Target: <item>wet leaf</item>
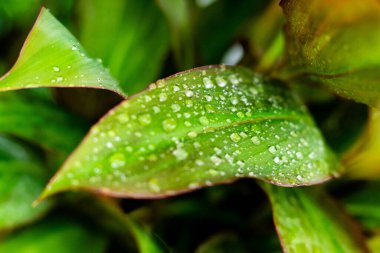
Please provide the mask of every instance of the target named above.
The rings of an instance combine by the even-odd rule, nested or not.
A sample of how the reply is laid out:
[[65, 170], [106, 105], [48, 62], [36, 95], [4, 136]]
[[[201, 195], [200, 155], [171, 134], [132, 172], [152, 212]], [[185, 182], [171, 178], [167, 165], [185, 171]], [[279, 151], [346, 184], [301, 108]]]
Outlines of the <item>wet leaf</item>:
[[[170, 36], [168, 30], [168, 26], [164, 17], [155, 1], [147, 0], [115, 0], [111, 1], [93, 0], [82, 0], [80, 3], [80, 22], [79, 27], [80, 40], [91, 56], [98, 57], [104, 61], [104, 65], [108, 67], [112, 75], [116, 77], [124, 91], [131, 94], [141, 90], [157, 79], [169, 47]], [[96, 43], [93, 42], [96, 37]]]
[[67, 218], [55, 218], [45, 219], [43, 222], [29, 227], [21, 231], [19, 231], [4, 238], [0, 243], [0, 252], [35, 253], [44, 253], [48, 252], [63, 253], [81, 252], [86, 253], [100, 253], [105, 251], [106, 241], [103, 236], [78, 222]]
[[289, 186], [315, 184], [324, 181], [337, 174], [339, 169], [334, 159], [304, 107], [293, 93], [279, 82], [264, 80], [258, 75], [242, 67], [227, 67], [222, 65], [205, 67], [183, 72], [153, 84], [145, 91], [124, 102], [112, 111], [94, 126], [86, 138], [50, 183], [42, 197], [61, 191], [78, 188], [88, 189], [116, 196], [143, 198], [153, 198], [176, 194], [198, 188], [235, 180], [242, 177], [258, 178], [276, 184]]
[[44, 187], [48, 179], [46, 171], [35, 159], [34, 155], [27, 149], [9, 137], [4, 136], [0, 136], [0, 223], [0, 230], [9, 230], [34, 220], [44, 214], [52, 203], [47, 202], [35, 208], [32, 205], [32, 203]]
[[380, 88], [378, 84], [380, 77], [380, 2], [376, 0], [366, 0], [362, 1], [350, 0], [345, 1], [335, 0], [304, 0], [298, 1], [290, 0], [281, 1], [287, 21], [286, 29], [287, 55], [287, 67], [284, 73], [289, 77], [322, 83], [341, 96], [374, 106], [378, 106], [377, 102], [380, 96]]
[[328, 196], [314, 188], [287, 188], [274, 186], [267, 184], [262, 184], [270, 199], [272, 205], [274, 220], [279, 235], [281, 240], [284, 252], [301, 252], [328, 252], [332, 253], [337, 252], [343, 253], [352, 252], [367, 252], [364, 245], [362, 236], [350, 219], [346, 216]]
[[71, 152], [84, 136], [87, 128], [87, 124], [79, 118], [71, 115], [48, 99], [34, 91], [23, 91], [0, 93], [0, 132], [13, 135], [33, 142], [49, 150], [53, 150], [67, 154]]
[[49, 11], [43, 8], [22, 49], [19, 58], [11, 70], [0, 79], [0, 91], [39, 87], [89, 87], [101, 89], [107, 89], [123, 95], [117, 83], [99, 61], [89, 58], [82, 47], [66, 28], [59, 23], [50, 13]]

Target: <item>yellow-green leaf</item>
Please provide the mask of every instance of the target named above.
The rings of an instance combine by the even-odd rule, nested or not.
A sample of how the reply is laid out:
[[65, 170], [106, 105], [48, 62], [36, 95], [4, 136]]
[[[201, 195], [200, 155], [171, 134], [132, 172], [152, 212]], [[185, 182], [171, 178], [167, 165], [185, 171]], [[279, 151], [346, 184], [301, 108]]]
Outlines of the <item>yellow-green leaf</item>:
[[376, 0], [286, 0], [280, 1], [287, 20], [286, 29], [287, 65], [283, 74], [289, 78], [315, 81], [323, 84], [339, 95], [377, 107], [380, 93], [380, 2]]

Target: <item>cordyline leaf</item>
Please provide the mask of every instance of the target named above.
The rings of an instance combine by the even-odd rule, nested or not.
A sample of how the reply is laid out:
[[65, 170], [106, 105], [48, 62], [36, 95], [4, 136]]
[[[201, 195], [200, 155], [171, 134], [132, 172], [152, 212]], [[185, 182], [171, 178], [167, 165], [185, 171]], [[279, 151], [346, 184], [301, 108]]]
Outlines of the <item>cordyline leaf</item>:
[[89, 58], [77, 41], [64, 26], [63, 26], [51, 15], [49, 11], [43, 8], [22, 49], [19, 58], [11, 70], [0, 79], [0, 91], [14, 90], [18, 89], [40, 87], [87, 87], [110, 90], [125, 96], [119, 87], [117, 83], [99, 61]]
[[36, 143], [49, 150], [61, 152], [67, 155], [71, 152], [84, 136], [87, 128], [87, 124], [83, 120], [68, 113], [60, 108], [52, 102], [35, 92], [30, 90], [26, 91], [9, 92], [0, 94], [0, 132], [13, 135]]
[[380, 159], [379, 155], [380, 149], [380, 111], [373, 108], [370, 112], [370, 116], [369, 121], [367, 127], [363, 132], [361, 136], [350, 150], [344, 154], [342, 161], [347, 168], [348, 177], [359, 179], [380, 179]]
[[[80, 40], [90, 55], [101, 58], [106, 66], [110, 69], [111, 74], [120, 81], [120, 87], [127, 93], [132, 94], [142, 90], [150, 83], [156, 80], [169, 47], [169, 37], [170, 37], [165, 19], [155, 1], [149, 0], [114, 0], [110, 1], [96, 0], [85, 0], [80, 2], [79, 22]], [[93, 42], [96, 37], [96, 43]]]
[[38, 224], [28, 227], [23, 230], [10, 235], [2, 239], [0, 243], [0, 252], [35, 253], [43, 253], [47, 252], [64, 253], [80, 252], [87, 253], [99, 253], [104, 252], [106, 245], [106, 238], [96, 232], [74, 220], [63, 218], [51, 217]]
[[290, 186], [315, 184], [326, 180], [339, 172], [333, 156], [325, 145], [321, 135], [301, 103], [282, 83], [264, 80], [258, 75], [242, 67], [227, 67], [222, 65], [204, 67], [180, 73], [151, 85], [148, 90], [124, 102], [113, 110], [96, 125], [92, 129], [87, 137], [50, 183], [42, 197], [61, 191], [76, 188], [85, 188], [111, 195], [141, 198], [153, 198], [176, 194], [197, 188], [235, 180], [242, 177], [258, 178], [280, 185]]
[[333, 253], [337, 252], [341, 253], [352, 252], [367, 252], [361, 234], [349, 218], [345, 216], [326, 194], [318, 191], [314, 188], [289, 188], [279, 187], [267, 184], [262, 184], [262, 186], [269, 196], [272, 205], [274, 220], [281, 242], [284, 252], [300, 253], [307, 252], [328, 252]]
[[324, 84], [333, 91], [344, 97], [371, 105], [376, 107], [380, 96], [380, 2], [376, 0], [365, 0], [361, 1], [351, 0], [342, 1], [338, 0], [282, 0], [281, 4], [287, 20], [286, 28], [287, 56], [287, 66], [284, 73], [288, 77], [311, 80]]
[[32, 207], [32, 202], [39, 194], [46, 183], [48, 178], [45, 169], [35, 160], [35, 156], [27, 149], [12, 139], [6, 136], [0, 135], [0, 222], [0, 230], [9, 230], [34, 220], [47, 211], [51, 203], [49, 202], [35, 208]]

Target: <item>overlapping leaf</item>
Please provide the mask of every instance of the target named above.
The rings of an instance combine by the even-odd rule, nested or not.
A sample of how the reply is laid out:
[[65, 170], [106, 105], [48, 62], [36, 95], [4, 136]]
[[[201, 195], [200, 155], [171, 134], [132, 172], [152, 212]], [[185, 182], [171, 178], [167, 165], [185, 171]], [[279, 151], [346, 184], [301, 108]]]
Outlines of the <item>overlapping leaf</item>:
[[40, 206], [33, 208], [32, 203], [39, 194], [48, 180], [46, 171], [35, 159], [33, 155], [30, 151], [10, 138], [4, 136], [0, 136], [0, 223], [0, 230], [8, 230], [32, 221], [42, 215], [50, 207], [50, 202], [44, 203]]
[[92, 56], [101, 58], [106, 66], [110, 69], [111, 74], [120, 82], [120, 87], [129, 94], [132, 94], [143, 89], [150, 83], [157, 79], [167, 52], [169, 48], [169, 39], [170, 37], [166, 21], [155, 1], [147, 0], [115, 0], [111, 1], [93, 0], [82, 0], [80, 3], [79, 16], [80, 20], [79, 29], [79, 38], [88, 52]]
[[276, 184], [289, 186], [315, 184], [326, 180], [338, 173], [339, 168], [302, 104], [281, 82], [263, 80], [260, 76], [240, 67], [212, 66], [184, 72], [152, 84], [149, 89], [125, 102], [113, 110], [98, 123], [50, 183], [42, 197], [64, 190], [79, 188], [89, 189], [116, 196], [151, 198], [171, 195], [201, 187], [235, 180], [241, 177], [259, 178]]
[[0, 243], [0, 252], [35, 253], [43, 253], [47, 252], [66, 253], [78, 252], [89, 253], [99, 253], [104, 252], [106, 244], [106, 240], [103, 236], [87, 227], [74, 220], [63, 218], [50, 218], [44, 220], [42, 223], [32, 226], [2, 239]]
[[334, 203], [329, 199], [327, 195], [317, 191], [312, 188], [290, 188], [278, 187], [263, 183], [263, 187], [269, 196], [272, 206], [275, 224], [283, 246], [284, 252], [300, 253], [307, 252], [328, 252], [332, 253], [337, 252], [343, 253], [352, 252], [367, 252], [364, 245], [362, 236], [351, 222], [349, 218], [344, 216]]
[[64, 27], [45, 9], [42, 10], [24, 45], [19, 57], [12, 69], [0, 79], [0, 91], [37, 87], [90, 87], [102, 89], [108, 89], [123, 95], [123, 93], [117, 83], [99, 61], [89, 58], [81, 46], [65, 27]]
[[87, 128], [87, 124], [82, 120], [72, 115], [60, 108], [52, 102], [35, 92], [25, 91], [19, 91], [15, 92], [0, 93], [0, 132], [10, 134], [36, 143], [49, 150], [52, 150], [67, 154], [71, 152], [83, 137]]
[[351, 0], [344, 1], [340, 0], [283, 0], [281, 2], [287, 21], [286, 27], [288, 60], [285, 72], [288, 77], [310, 80], [322, 83], [338, 94], [354, 100], [376, 106], [380, 96], [380, 9], [380, 2], [376, 0], [365, 0], [361, 1]]

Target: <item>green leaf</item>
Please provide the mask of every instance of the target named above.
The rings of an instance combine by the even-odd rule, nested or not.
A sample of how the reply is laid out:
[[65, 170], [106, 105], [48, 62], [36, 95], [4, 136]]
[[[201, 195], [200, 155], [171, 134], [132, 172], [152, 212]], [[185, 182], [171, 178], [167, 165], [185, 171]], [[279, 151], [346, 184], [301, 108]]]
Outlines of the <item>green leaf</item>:
[[169, 34], [167, 25], [164, 17], [157, 5], [155, 1], [147, 0], [115, 0], [111, 1], [93, 0], [84, 0], [80, 2], [79, 22], [80, 40], [88, 51], [90, 55], [101, 58], [110, 71], [120, 82], [121, 88], [126, 92], [132, 94], [144, 88], [149, 84], [157, 79], [167, 52], [169, 48]]
[[87, 128], [87, 124], [83, 120], [68, 113], [60, 108], [51, 101], [34, 91], [22, 91], [3, 93], [0, 94], [0, 132], [13, 135], [33, 142], [49, 150], [55, 150], [67, 154], [71, 152], [83, 137]]
[[35, 208], [32, 205], [32, 203], [44, 187], [47, 181], [47, 176], [46, 169], [40, 165], [33, 154], [26, 148], [11, 138], [1, 135], [0, 138], [0, 221], [0, 230], [8, 230], [30, 222], [38, 218], [45, 213], [50, 206], [51, 202], [47, 202]]
[[380, 3], [376, 0], [365, 0], [361, 1], [351, 0], [344, 1], [336, 0], [283, 0], [281, 2], [287, 21], [286, 30], [287, 54], [287, 66], [284, 71], [285, 76], [298, 79], [315, 81], [323, 84], [339, 95], [377, 107], [380, 95], [380, 88], [378, 84], [380, 79]]
[[116, 196], [147, 198], [162, 197], [192, 190], [201, 187], [232, 181], [242, 177], [258, 178], [275, 184], [290, 186], [315, 184], [327, 180], [338, 173], [339, 168], [317, 129], [304, 107], [293, 93], [280, 82], [264, 80], [258, 75], [242, 67], [229, 67], [221, 65], [204, 67], [180, 73], [151, 85], [149, 89], [124, 102], [112, 111], [94, 126], [86, 138], [50, 183], [42, 197], [61, 191], [78, 188], [87, 189]]
[[235, 234], [227, 233], [221, 233], [213, 236], [199, 246], [195, 252], [198, 253], [221, 253], [225, 252], [225, 253], [229, 252], [242, 253], [247, 252], [242, 245], [238, 238]]
[[342, 253], [355, 252], [366, 252], [362, 236], [350, 219], [346, 217], [333, 201], [325, 194], [317, 189], [311, 188], [290, 188], [278, 187], [267, 184], [262, 184], [269, 197], [272, 205], [274, 220], [279, 235], [281, 240], [284, 252], [326, 252], [333, 253], [338, 252]]
[[0, 243], [0, 252], [35, 253], [44, 253], [48, 252], [63, 253], [81, 252], [82, 253], [99, 253], [104, 252], [106, 244], [105, 237], [76, 221], [65, 218], [51, 218], [43, 221], [42, 223], [31, 226], [23, 230], [4, 238]]
[[19, 58], [11, 70], [0, 79], [0, 91], [14, 90], [18, 89], [40, 87], [87, 87], [110, 90], [125, 96], [119, 87], [117, 81], [114, 80], [106, 69], [104, 69], [99, 61], [89, 58], [83, 49], [69, 31], [58, 22], [47, 10], [43, 8], [22, 49]]

